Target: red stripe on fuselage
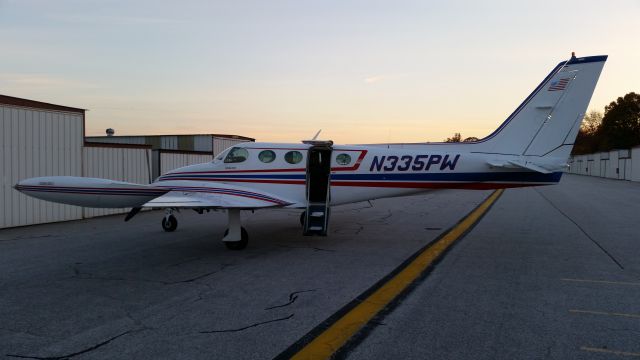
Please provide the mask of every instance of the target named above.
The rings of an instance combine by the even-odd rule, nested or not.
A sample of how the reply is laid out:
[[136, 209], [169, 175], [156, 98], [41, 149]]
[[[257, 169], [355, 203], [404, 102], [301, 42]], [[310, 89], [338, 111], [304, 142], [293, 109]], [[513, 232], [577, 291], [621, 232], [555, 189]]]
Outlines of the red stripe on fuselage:
[[[292, 168], [288, 169], [260, 169], [226, 170], [205, 171], [185, 172], [172, 172], [162, 175], [164, 176], [168, 176], [190, 174], [220, 174], [243, 173], [267, 173], [272, 172], [276, 173], [285, 172], [306, 172], [306, 168]], [[340, 150], [343, 151], [352, 151], [350, 152], [360, 151], [361, 153], [353, 166], [349, 167], [332, 167], [330, 171], [354, 171], [358, 169], [367, 153], [367, 150]]]
[[[386, 181], [375, 182], [367, 181], [331, 181], [330, 186], [370, 187], [389, 188], [413, 188], [418, 189], [422, 188], [443, 189], [475, 189], [479, 190], [522, 187], [533, 186], [550, 185], [555, 183], [491, 183], [451, 182], [408, 182]], [[255, 183], [278, 184], [303, 185], [307, 183], [303, 180], [284, 180], [250, 179], [209, 179], [185, 178], [179, 180], [191, 180], [217, 182], [234, 182]]]
[[465, 182], [387, 182], [372, 182], [350, 181], [331, 181], [330, 186], [371, 187], [394, 188], [411, 188], [450, 189], [469, 189], [482, 190], [508, 188], [525, 187], [529, 186], [548, 185], [553, 183], [487, 183], [481, 182], [477, 183]]
[[[356, 161], [356, 163], [351, 167], [339, 168], [341, 167], [335, 167], [331, 168], [331, 171], [353, 171], [357, 170], [360, 166], [362, 161], [366, 155], [367, 154], [367, 150], [361, 150], [360, 149], [361, 153]], [[345, 151], [351, 151], [349, 150], [342, 150]], [[352, 150], [355, 151], [357, 150]]]
[[205, 179], [201, 178], [180, 178], [178, 179], [167, 179], [162, 181], [177, 181], [188, 180], [197, 181], [220, 182], [238, 182], [261, 183], [265, 183], [288, 184], [295, 184], [304, 185], [306, 184], [305, 180], [281, 180], [259, 179], [240, 179], [230, 178], [232, 179], [224, 178]]

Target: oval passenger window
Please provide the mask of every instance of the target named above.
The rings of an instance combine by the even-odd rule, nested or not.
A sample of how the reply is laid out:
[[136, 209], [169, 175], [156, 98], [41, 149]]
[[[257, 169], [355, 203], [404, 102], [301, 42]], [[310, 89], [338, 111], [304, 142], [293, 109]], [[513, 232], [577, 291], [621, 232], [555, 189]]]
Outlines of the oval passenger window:
[[276, 156], [275, 152], [274, 152], [270, 150], [264, 150], [260, 152], [258, 156], [259, 160], [264, 163], [269, 163], [275, 160]]
[[303, 155], [298, 151], [290, 151], [286, 153], [284, 157], [286, 162], [287, 162], [291, 164], [296, 164], [302, 161]]
[[346, 165], [350, 164], [351, 160], [351, 156], [345, 153], [340, 153], [342, 154], [337, 155], [336, 159], [336, 163], [340, 165]]

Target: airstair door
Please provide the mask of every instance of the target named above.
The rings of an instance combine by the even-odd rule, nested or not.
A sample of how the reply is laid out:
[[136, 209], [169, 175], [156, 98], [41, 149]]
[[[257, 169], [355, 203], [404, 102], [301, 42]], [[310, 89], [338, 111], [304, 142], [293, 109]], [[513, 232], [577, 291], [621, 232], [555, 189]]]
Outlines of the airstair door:
[[330, 182], [332, 143], [315, 145], [309, 148], [307, 157], [306, 184], [307, 206], [305, 215], [304, 226], [304, 235], [317, 235], [326, 236], [327, 232], [329, 216], [330, 188]]

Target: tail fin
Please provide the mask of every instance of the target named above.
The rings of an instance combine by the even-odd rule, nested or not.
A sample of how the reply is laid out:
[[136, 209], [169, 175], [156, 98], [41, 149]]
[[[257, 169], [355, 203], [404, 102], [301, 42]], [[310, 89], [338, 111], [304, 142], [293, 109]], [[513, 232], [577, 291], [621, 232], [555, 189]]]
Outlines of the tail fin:
[[478, 141], [478, 152], [512, 155], [523, 155], [560, 158], [567, 158], [571, 151], [583, 117], [589, 103], [607, 56], [592, 56], [580, 58], [573, 57], [569, 60], [560, 63], [507, 119], [496, 131], [487, 137]]

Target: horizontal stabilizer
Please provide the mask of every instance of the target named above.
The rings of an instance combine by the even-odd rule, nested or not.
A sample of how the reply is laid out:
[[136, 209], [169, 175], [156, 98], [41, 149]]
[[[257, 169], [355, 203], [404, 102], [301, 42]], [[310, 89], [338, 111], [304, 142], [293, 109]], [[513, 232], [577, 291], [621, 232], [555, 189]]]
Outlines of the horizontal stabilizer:
[[505, 168], [509, 168], [513, 169], [522, 168], [545, 174], [549, 174], [554, 172], [566, 170], [567, 164], [560, 165], [554, 164], [542, 164], [529, 161], [521, 160], [492, 160], [487, 162], [491, 167]]

